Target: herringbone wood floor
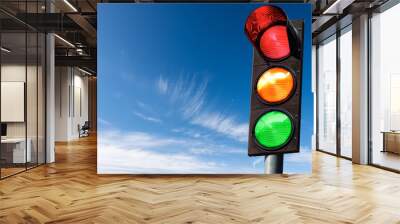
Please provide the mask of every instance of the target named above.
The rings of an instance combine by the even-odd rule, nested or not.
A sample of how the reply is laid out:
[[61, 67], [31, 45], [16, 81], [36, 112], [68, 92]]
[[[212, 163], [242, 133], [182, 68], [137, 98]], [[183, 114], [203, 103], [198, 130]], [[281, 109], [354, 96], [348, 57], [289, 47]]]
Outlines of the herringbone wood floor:
[[353, 165], [348, 161], [320, 153], [313, 153], [314, 173], [310, 175], [274, 175], [270, 176], [256, 175], [194, 176], [100, 176], [96, 175], [96, 139], [92, 137], [80, 141], [57, 145], [57, 163], [40, 167], [10, 178], [0, 181], [0, 223], [180, 223], [337, 223], [400, 223], [400, 175], [366, 166]]

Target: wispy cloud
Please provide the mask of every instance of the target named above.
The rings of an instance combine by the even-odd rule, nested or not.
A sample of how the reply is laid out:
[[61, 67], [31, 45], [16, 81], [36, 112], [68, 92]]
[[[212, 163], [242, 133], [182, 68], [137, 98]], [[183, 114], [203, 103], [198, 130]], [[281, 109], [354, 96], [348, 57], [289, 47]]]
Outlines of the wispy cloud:
[[[106, 144], [110, 144], [117, 145], [124, 148], [141, 148], [148, 149], [157, 148], [155, 149], [164, 148], [181, 149], [185, 150], [190, 149], [207, 149], [207, 151], [222, 154], [232, 153], [233, 154], [246, 152], [246, 149], [243, 145], [243, 148], [235, 146], [224, 145], [217, 142], [211, 141], [207, 141], [207, 139], [199, 139], [184, 137], [162, 136], [155, 134], [151, 134], [144, 132], [124, 132], [119, 130], [113, 129], [111, 126], [108, 131], [100, 132], [99, 141]], [[118, 139], [118, 141], [114, 142], [115, 139]]]
[[166, 147], [174, 145], [177, 145], [185, 143], [185, 141], [177, 139], [171, 138], [164, 138], [159, 136], [151, 135], [147, 133], [143, 132], [125, 132], [109, 128], [111, 130], [99, 132], [99, 137], [100, 137], [98, 141], [106, 145], [112, 145], [117, 146], [123, 148], [143, 148], [147, 149], [157, 147]]
[[163, 121], [157, 118], [142, 114], [142, 113], [134, 111], [133, 114], [142, 119], [148, 121], [156, 123], [160, 123]]
[[192, 148], [188, 150], [193, 154], [204, 155], [211, 155], [215, 154], [215, 151], [209, 148]]
[[201, 79], [195, 75], [189, 76], [185, 76], [181, 75], [178, 80], [174, 82], [163, 79], [160, 75], [158, 82], [158, 89], [163, 93], [167, 93], [170, 102], [175, 105], [182, 114], [184, 119], [188, 119], [193, 116], [201, 110], [205, 103], [205, 95], [208, 81], [205, 78]]
[[165, 138], [160, 136], [156, 136], [141, 132], [130, 132], [126, 133], [116, 130], [100, 132], [99, 134], [98, 167], [98, 172], [103, 174], [108, 173], [214, 173], [226, 169], [225, 164], [201, 159], [196, 156], [184, 151], [178, 153], [165, 151], [161, 152], [153, 149], [167, 146], [172, 147], [180, 146], [188, 143], [187, 141], [183, 141], [171, 138]]
[[186, 136], [197, 139], [207, 139], [211, 136], [210, 135], [209, 133], [200, 132], [199, 130], [190, 128], [175, 128], [171, 130], [174, 133], [179, 133], [185, 136]]
[[[235, 120], [233, 116], [224, 115], [218, 112], [205, 112], [204, 108], [206, 105], [206, 91], [208, 83], [208, 80], [204, 78], [200, 78], [195, 75], [190, 77], [181, 75], [179, 79], [175, 82], [166, 80], [161, 76], [159, 77], [158, 84], [158, 89], [162, 92], [167, 93], [170, 101], [172, 103], [178, 108], [184, 119], [189, 121], [192, 124], [215, 131], [237, 141], [246, 142], [248, 130], [248, 123], [240, 123]], [[199, 138], [200, 134], [196, 134]], [[194, 137], [196, 137], [195, 133]]]
[[196, 147], [192, 148], [189, 149], [189, 152], [196, 155], [222, 155], [237, 154], [241, 154], [245, 156], [247, 156], [247, 150], [244, 148], [233, 148], [228, 146], [220, 145], [200, 145], [200, 147]]
[[175, 133], [180, 133], [184, 132], [185, 129], [183, 128], [174, 128], [170, 130]]
[[264, 157], [258, 157], [258, 158], [254, 160], [252, 164], [253, 168], [255, 168], [259, 166], [259, 165], [263, 163], [264, 159]]
[[125, 132], [110, 128], [110, 130], [99, 132], [98, 146], [98, 172], [103, 174], [108, 173], [128, 173], [132, 174], [149, 173], [253, 173], [257, 171], [248, 167], [236, 167], [234, 170], [223, 161], [206, 157], [212, 155], [226, 155], [232, 153], [236, 154], [241, 153], [246, 154], [246, 149], [231, 147], [201, 140], [182, 138], [178, 138], [156, 135], [143, 132]]
[[98, 120], [99, 124], [103, 125], [107, 125], [107, 126], [111, 125], [111, 122], [110, 122], [99, 117]]
[[183, 110], [183, 114], [185, 118], [188, 118], [193, 116], [202, 109], [202, 107], [205, 103], [205, 94], [208, 80], [203, 80], [198, 82], [194, 76], [191, 81], [190, 80], [189, 85], [185, 91], [184, 89], [183, 95], [184, 105]]
[[138, 100], [139, 101], [136, 101], [137, 106], [141, 109], [147, 111], [149, 111], [153, 108], [149, 107], [151, 106], [143, 102]]
[[220, 113], [203, 113], [194, 117], [191, 121], [192, 124], [200, 125], [201, 126], [213, 130], [217, 132], [225, 135], [233, 139], [237, 140], [241, 142], [246, 142], [248, 133], [248, 123], [240, 123], [236, 122], [232, 116], [227, 116]]
[[215, 162], [202, 161], [195, 157], [183, 154], [169, 153], [171, 154], [155, 152], [149, 150], [145, 150], [138, 148], [131, 148], [127, 149], [116, 146], [109, 144], [111, 145], [103, 145], [101, 150], [99, 151], [98, 168], [98, 173], [103, 174], [110, 174], [115, 173], [120, 174], [147, 173], [145, 174], [154, 173], [179, 173], [183, 174], [188, 173], [212, 173], [219, 170]]
[[157, 82], [157, 86], [160, 93], [164, 94], [167, 93], [168, 89], [168, 81], [161, 76], [160, 76]]
[[286, 154], [284, 158], [285, 162], [292, 163], [307, 163], [311, 164], [312, 160], [312, 153], [310, 150], [310, 149], [301, 148], [299, 153], [291, 154]]

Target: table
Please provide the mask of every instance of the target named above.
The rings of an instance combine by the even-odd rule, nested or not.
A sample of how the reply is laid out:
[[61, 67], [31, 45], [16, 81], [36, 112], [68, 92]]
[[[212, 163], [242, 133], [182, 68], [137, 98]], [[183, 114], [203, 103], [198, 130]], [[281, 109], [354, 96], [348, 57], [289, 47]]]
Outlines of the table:
[[382, 152], [389, 152], [393, 153], [400, 154], [400, 131], [388, 131], [384, 132], [380, 132], [383, 133], [383, 148]]
[[[8, 163], [19, 164], [23, 163], [30, 162], [32, 157], [31, 148], [32, 142], [30, 138], [27, 139], [23, 138], [4, 138], [6, 139], [1, 139], [2, 151], [2, 157], [5, 158]], [[25, 148], [26, 142], [28, 143], [25, 152]]]

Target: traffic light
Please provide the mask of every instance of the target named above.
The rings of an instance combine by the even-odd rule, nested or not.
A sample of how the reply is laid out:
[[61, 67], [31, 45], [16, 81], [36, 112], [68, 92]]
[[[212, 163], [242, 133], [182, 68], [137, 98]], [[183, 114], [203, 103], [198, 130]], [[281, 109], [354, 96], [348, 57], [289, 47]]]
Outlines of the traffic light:
[[254, 48], [253, 59], [252, 83], [248, 152], [249, 156], [254, 156], [289, 153], [299, 152], [300, 133], [301, 93], [302, 53], [303, 25], [303, 21], [289, 21], [285, 13], [281, 8], [271, 5], [265, 5], [253, 10], [245, 22], [245, 33], [252, 44]]

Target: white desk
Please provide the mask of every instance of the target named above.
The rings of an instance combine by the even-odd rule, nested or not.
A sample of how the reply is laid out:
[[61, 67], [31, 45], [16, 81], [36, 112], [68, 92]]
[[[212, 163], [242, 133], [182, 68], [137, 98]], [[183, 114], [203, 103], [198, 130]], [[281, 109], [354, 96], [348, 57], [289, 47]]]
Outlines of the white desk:
[[27, 143], [26, 152], [25, 149], [25, 138], [4, 138], [6, 139], [1, 139], [1, 144], [4, 145], [14, 145], [13, 150], [13, 163], [20, 163], [31, 162], [31, 156], [32, 158], [31, 149], [32, 142], [30, 138], [27, 139]]

